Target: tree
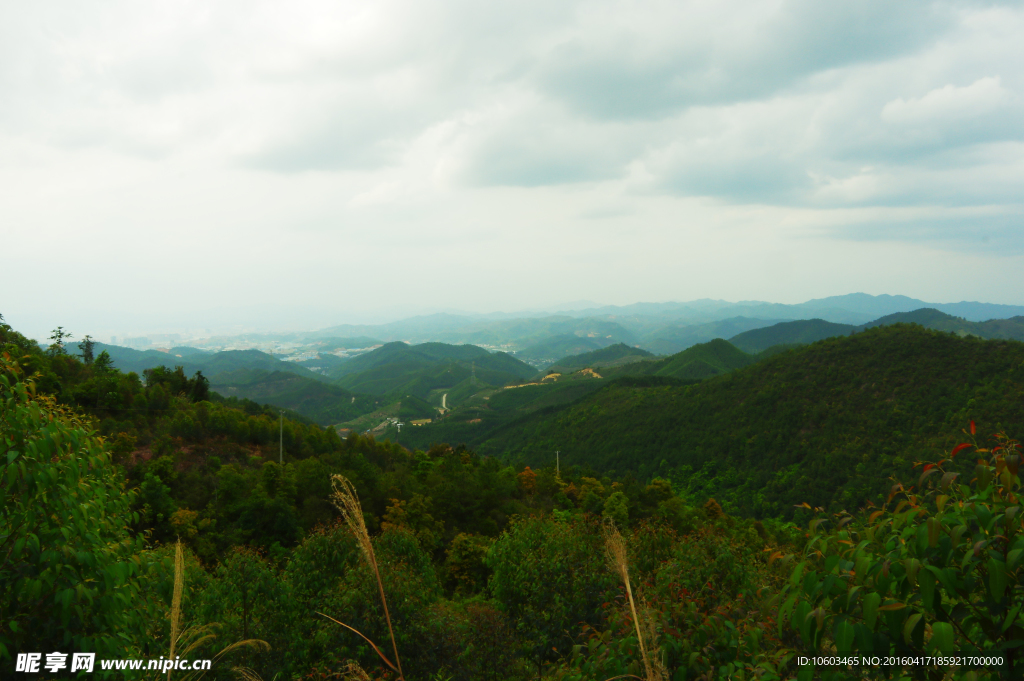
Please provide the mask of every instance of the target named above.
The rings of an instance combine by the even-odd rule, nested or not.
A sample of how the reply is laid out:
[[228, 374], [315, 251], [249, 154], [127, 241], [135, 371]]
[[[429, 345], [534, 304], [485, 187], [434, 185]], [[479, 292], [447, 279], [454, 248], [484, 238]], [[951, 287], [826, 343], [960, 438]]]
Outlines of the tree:
[[52, 335], [49, 338], [52, 342], [47, 351], [53, 356], [66, 355], [67, 353], [65, 347], [65, 340], [70, 338], [72, 334], [64, 330], [63, 326], [59, 326], [52, 331]]
[[126, 657], [144, 639], [148, 621], [140, 587], [143, 536], [133, 536], [129, 528], [134, 493], [123, 488], [122, 480], [101, 442], [74, 413], [63, 410], [51, 397], [36, 395], [34, 387], [24, 379], [20, 366], [6, 353], [0, 355], [0, 478], [5, 482], [0, 489], [0, 661], [22, 650], [64, 650], [95, 651], [99, 656]]
[[170, 395], [187, 397], [192, 402], [207, 401], [209, 397], [209, 380], [199, 371], [191, 378], [187, 377], [182, 366], [176, 366], [173, 371], [164, 366], [147, 369], [143, 372], [146, 378], [147, 387], [163, 386]]
[[611, 520], [618, 527], [625, 528], [628, 522], [628, 498], [621, 491], [616, 491], [610, 495], [604, 503], [602, 515], [605, 519]]
[[94, 342], [90, 335], [86, 335], [78, 346], [81, 351], [84, 363], [88, 364], [92, 364], [94, 360], [94, 355], [93, 351], [94, 347]]
[[210, 389], [209, 388], [210, 384], [208, 379], [204, 376], [201, 370], [196, 372], [192, 379], [188, 381], [189, 389], [189, 399], [194, 402], [208, 401]]
[[506, 532], [497, 539], [488, 552], [486, 563], [493, 571], [489, 584], [491, 590], [517, 628], [519, 635], [529, 644], [530, 656], [537, 665], [567, 652], [572, 642], [564, 633], [586, 623], [596, 627], [601, 618], [600, 610], [607, 588], [615, 582], [606, 568], [601, 535], [596, 526], [576, 521], [565, 523], [536, 518], [522, 518], [513, 521]]
[[107, 351], [103, 350], [95, 359], [93, 364], [96, 370], [102, 373], [111, 372], [115, 371], [112, 359]]
[[528, 495], [532, 496], [536, 490], [536, 484], [537, 474], [527, 465], [524, 470], [517, 476], [521, 487]]

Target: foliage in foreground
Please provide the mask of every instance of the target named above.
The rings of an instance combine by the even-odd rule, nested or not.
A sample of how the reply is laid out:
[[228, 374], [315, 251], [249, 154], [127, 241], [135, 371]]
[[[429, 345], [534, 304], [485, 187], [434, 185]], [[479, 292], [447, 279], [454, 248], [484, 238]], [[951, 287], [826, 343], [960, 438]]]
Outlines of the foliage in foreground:
[[5, 353], [0, 358], [0, 559], [0, 660], [30, 648], [37, 650], [73, 649], [117, 655], [137, 642], [128, 633], [144, 630], [149, 612], [136, 609], [141, 600], [144, 538], [129, 531], [133, 494], [125, 492], [101, 440], [88, 430], [77, 415], [56, 405], [51, 397], [36, 395], [34, 383], [22, 381], [19, 366]]
[[[951, 678], [963, 678], [972, 671], [980, 678], [1019, 678], [1024, 667], [1024, 613], [1024, 524], [1020, 504], [1020, 445], [999, 433], [991, 448], [978, 446], [973, 437], [936, 462], [919, 464], [921, 472], [916, 485], [895, 484], [882, 508], [854, 516], [849, 514], [821, 515], [810, 523], [811, 537], [782, 594], [779, 628], [798, 632], [803, 654], [916, 657], [968, 656], [969, 660]], [[933, 678], [945, 665], [911, 665], [912, 678]], [[968, 458], [973, 454], [977, 462], [971, 474], [960, 475], [952, 466], [955, 457]], [[888, 678], [899, 670], [882, 666], [873, 673]], [[847, 678], [844, 670], [821, 678]]]

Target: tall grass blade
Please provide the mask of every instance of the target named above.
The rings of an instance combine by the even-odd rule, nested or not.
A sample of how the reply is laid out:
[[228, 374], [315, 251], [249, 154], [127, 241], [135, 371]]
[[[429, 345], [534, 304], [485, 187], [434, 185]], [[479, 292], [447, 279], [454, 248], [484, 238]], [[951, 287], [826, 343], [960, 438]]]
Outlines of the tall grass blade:
[[[169, 659], [174, 659], [176, 646], [178, 638], [181, 619], [181, 605], [184, 577], [184, 560], [180, 537], [176, 543], [174, 569], [174, 580], [173, 593], [170, 614], [170, 620], [171, 629]], [[171, 671], [167, 670], [167, 680], [171, 679]]]
[[399, 671], [396, 667], [370, 639], [353, 627], [337, 620], [323, 613], [316, 613], [355, 633], [365, 640], [388, 666], [390, 668], [394, 671]]
[[404, 679], [393, 628], [378, 566], [368, 532], [366, 528], [363, 514], [356, 490], [350, 481], [342, 475], [336, 474], [331, 477], [333, 490], [331, 501], [338, 509], [349, 528], [356, 538], [363, 552], [364, 556], [373, 570], [376, 578], [393, 648], [395, 667], [400, 679]]
[[[169, 614], [171, 629], [170, 649], [168, 659], [174, 659], [176, 653], [186, 658], [217, 636], [212, 632], [216, 624], [188, 627], [182, 630], [182, 605], [184, 578], [184, 552], [179, 538], [176, 544], [174, 567], [174, 583], [171, 607]], [[226, 654], [244, 647], [265, 651], [270, 649], [269, 643], [258, 639], [247, 639], [228, 645], [213, 656], [211, 666], [219, 662]], [[249, 668], [235, 666], [231, 671], [237, 677], [246, 681], [262, 681], [261, 677]], [[180, 678], [184, 681], [197, 681], [206, 675], [206, 670], [199, 670]], [[171, 670], [167, 670], [167, 679], [170, 679]]]
[[[605, 526], [605, 544], [606, 554], [610, 567], [623, 580], [632, 614], [646, 676], [647, 681], [662, 681], [666, 678], [663, 667], [659, 660], [652, 660], [645, 643], [645, 639], [630, 583], [628, 571], [628, 554], [624, 539], [614, 525], [611, 523]], [[643, 629], [648, 629], [649, 635], [654, 633], [653, 623], [645, 612], [645, 620]], [[654, 652], [657, 657], [657, 651], [656, 646]]]

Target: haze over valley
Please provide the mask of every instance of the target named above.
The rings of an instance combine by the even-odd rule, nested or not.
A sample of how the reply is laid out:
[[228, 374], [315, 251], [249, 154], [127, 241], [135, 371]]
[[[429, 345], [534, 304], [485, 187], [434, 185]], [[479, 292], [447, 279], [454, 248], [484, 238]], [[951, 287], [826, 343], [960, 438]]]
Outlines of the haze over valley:
[[[612, 379], [627, 376], [657, 376], [696, 381], [743, 367], [783, 350], [891, 324], [912, 324], [965, 337], [1024, 341], [1024, 307], [973, 302], [929, 303], [905, 297], [852, 294], [788, 305], [759, 302], [694, 301], [687, 303], [641, 303], [625, 306], [596, 306], [541, 316], [432, 314], [376, 325], [339, 325], [312, 331], [184, 339], [182, 334], [133, 337], [130, 347], [96, 341], [93, 353], [107, 352], [117, 369], [142, 375], [158, 366], [181, 367], [188, 376], [201, 371], [214, 392], [226, 398], [246, 399], [282, 409], [345, 433], [353, 430], [396, 439], [404, 420], [423, 430], [407, 437], [427, 447], [432, 438], [444, 438], [437, 425], [473, 421], [481, 431], [527, 409], [522, 405], [506, 414], [488, 400], [511, 387], [541, 386], [545, 396], [555, 384], [582, 381], [561, 398], [547, 397], [541, 403], [577, 398]], [[474, 442], [484, 441], [479, 433], [460, 435]]]

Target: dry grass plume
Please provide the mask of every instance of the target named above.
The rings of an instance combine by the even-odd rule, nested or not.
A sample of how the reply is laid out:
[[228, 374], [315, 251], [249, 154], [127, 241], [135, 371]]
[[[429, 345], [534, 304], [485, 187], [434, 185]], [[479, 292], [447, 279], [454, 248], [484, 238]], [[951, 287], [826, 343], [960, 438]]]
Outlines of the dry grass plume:
[[[182, 631], [182, 604], [184, 581], [184, 556], [180, 538], [176, 544], [174, 566], [174, 582], [172, 600], [169, 616], [171, 627], [170, 649], [168, 659], [172, 659], [176, 656], [189, 658], [202, 647], [216, 638], [215, 630], [217, 624], [187, 627]], [[269, 650], [270, 646], [264, 641], [256, 639], [247, 639], [227, 646], [213, 656], [211, 667], [217, 665], [225, 655], [242, 648], [250, 648], [256, 650]], [[237, 677], [246, 681], [262, 681], [261, 677], [251, 669], [235, 666], [231, 670]], [[181, 677], [181, 681], [198, 681], [206, 674], [206, 670], [188, 673]], [[168, 669], [166, 678], [170, 681], [172, 671]]]
[[[332, 478], [332, 502], [342, 515], [344, 520], [355, 537], [364, 555], [376, 578], [392, 644], [395, 662], [393, 666], [398, 673], [400, 679], [404, 678], [400, 662], [397, 646], [380, 573], [371, 541], [365, 523], [363, 514], [356, 490], [350, 481], [342, 475], [334, 474]], [[390, 663], [378, 650], [378, 653], [384, 661]], [[357, 631], [361, 637], [367, 638]], [[339, 622], [347, 628], [353, 629]]]
[[[174, 583], [170, 617], [171, 633], [170, 642], [169, 659], [174, 659], [175, 651], [180, 632], [181, 612], [181, 604], [184, 581], [184, 558], [180, 539], [177, 540], [175, 551], [174, 574]], [[167, 675], [168, 681], [170, 677], [169, 669]]]
[[656, 629], [654, 622], [647, 608], [641, 608], [642, 616], [637, 609], [629, 578], [627, 549], [625, 541], [615, 526], [610, 522], [605, 528], [605, 548], [609, 566], [623, 580], [631, 610], [647, 681], [666, 681], [667, 672], [660, 658], [660, 651], [657, 646]]

